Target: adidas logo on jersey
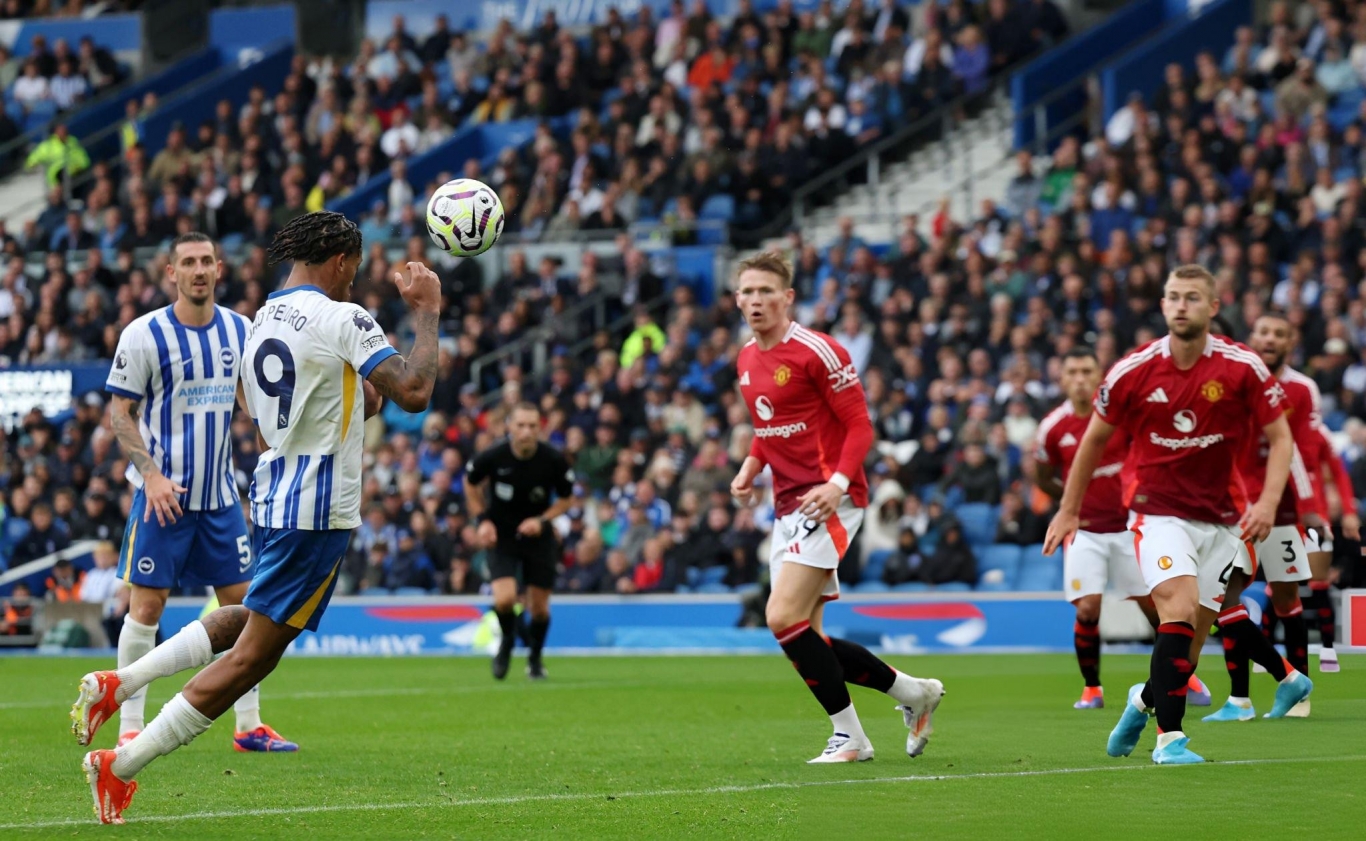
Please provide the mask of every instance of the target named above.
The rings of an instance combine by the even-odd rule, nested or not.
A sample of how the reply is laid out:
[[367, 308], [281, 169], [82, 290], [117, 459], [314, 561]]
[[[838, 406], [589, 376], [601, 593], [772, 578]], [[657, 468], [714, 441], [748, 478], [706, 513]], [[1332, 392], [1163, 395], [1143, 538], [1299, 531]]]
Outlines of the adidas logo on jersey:
[[1070, 446], [1074, 446], [1078, 443], [1077, 440], [1071, 432], [1065, 434], [1059, 443], [1059, 446], [1065, 447]]
[[1154, 403], [1168, 403], [1169, 401], [1163, 389], [1159, 387], [1150, 394], [1147, 399], [1147, 402]]
[[739, 381], [739, 386], [749, 386], [750, 384], [749, 374], [748, 371], [743, 372]]

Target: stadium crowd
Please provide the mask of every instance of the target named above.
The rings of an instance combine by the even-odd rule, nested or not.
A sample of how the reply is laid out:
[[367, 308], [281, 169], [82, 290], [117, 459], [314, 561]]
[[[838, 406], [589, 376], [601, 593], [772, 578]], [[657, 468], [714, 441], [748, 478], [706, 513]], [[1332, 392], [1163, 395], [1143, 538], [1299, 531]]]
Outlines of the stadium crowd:
[[[869, 557], [880, 556], [876, 575], [888, 584], [977, 585], [979, 551], [991, 542], [1031, 545], [1041, 540], [1052, 504], [1033, 482], [1033, 443], [1038, 421], [1060, 398], [1056, 383], [1060, 355], [1080, 343], [1095, 347], [1104, 366], [1165, 329], [1156, 306], [1167, 270], [1178, 263], [1201, 262], [1216, 271], [1226, 327], [1237, 339], [1270, 306], [1286, 310], [1303, 338], [1291, 362], [1318, 382], [1328, 418], [1344, 425], [1357, 497], [1366, 493], [1366, 383], [1366, 206], [1362, 194], [1362, 76], [1317, 100], [1325, 57], [1362, 55], [1351, 26], [1324, 3], [1309, 23], [1296, 25], [1295, 10], [1273, 5], [1271, 26], [1242, 32], [1229, 56], [1200, 55], [1195, 79], [1174, 68], [1156, 97], [1134, 99], [1094, 136], [1066, 139], [1044, 164], [1022, 151], [1006, 196], [984, 202], [975, 219], [908, 217], [895, 243], [869, 245], [847, 219], [834, 243], [815, 244], [790, 233], [799, 322], [832, 334], [849, 350], [864, 382], [881, 445], [869, 463], [874, 502], [841, 577], [857, 582]], [[689, 287], [663, 275], [624, 235], [611, 258], [587, 256], [576, 276], [564, 276], [552, 260], [533, 266], [508, 243], [510, 271], [486, 290], [468, 266], [440, 268], [448, 309], [440, 377], [430, 411], [413, 416], [388, 406], [369, 427], [364, 517], [338, 585], [344, 593], [416, 589], [479, 593], [485, 575], [462, 504], [463, 470], [471, 455], [503, 434], [505, 409], [524, 398], [543, 406], [546, 439], [570, 453], [577, 475], [576, 506], [556, 524], [566, 546], [558, 588], [564, 591], [627, 593], [748, 585], [760, 580], [769, 507], [736, 510], [725, 490], [753, 435], [734, 383], [734, 358], [747, 336], [728, 297], [702, 308]], [[35, 411], [7, 441], [0, 468], [5, 507], [0, 554], [12, 566], [82, 538], [118, 542], [130, 497], [99, 393], [78, 399], [71, 419], [56, 427]], [[63, 253], [50, 253], [41, 276], [24, 274], [21, 241], [0, 232], [12, 260], [0, 276], [0, 364], [109, 357], [121, 325], [169, 299], [156, 264], [139, 266], [125, 249], [106, 262], [100, 243], [84, 242], [91, 263], [69, 272]], [[472, 361], [521, 335], [533, 323], [556, 332], [548, 378], [530, 378], [515, 358], [474, 380]], [[372, 250], [355, 294], [404, 348], [403, 312], [384, 281], [391, 269], [380, 250]], [[222, 303], [250, 316], [275, 280], [258, 247], [221, 282]], [[563, 312], [566, 299], [596, 293], [635, 318], [628, 332], [611, 336]], [[233, 429], [235, 461], [244, 487], [256, 455], [250, 420], [239, 418]], [[968, 523], [956, 513], [973, 504], [992, 506], [996, 521]]]
[[[840, 12], [827, 2], [813, 12], [796, 13], [787, 1], [760, 16], [743, 0], [729, 23], [714, 19], [703, 3], [677, 3], [656, 22], [647, 6], [630, 20], [614, 10], [585, 37], [559, 27], [552, 9], [531, 32], [517, 32], [507, 23], [482, 40], [451, 30], [444, 16], [419, 39], [399, 16], [382, 41], [365, 40], [353, 61], [298, 57], [279, 91], [256, 87], [240, 109], [223, 100], [212, 120], [173, 128], [153, 156], [137, 133], [144, 104], [129, 102], [130, 133], [122, 162], [98, 162], [77, 209], [86, 236], [117, 244], [159, 241], [183, 226], [261, 243], [292, 217], [319, 208], [387, 170], [393, 177], [386, 198], [369, 213], [370, 233], [402, 238], [424, 229], [419, 201], [452, 172], [428, 185], [410, 183], [406, 164], [465, 126], [533, 118], [543, 123], [530, 144], [506, 148], [486, 171], [477, 160], [462, 162], [461, 174], [485, 180], [499, 190], [507, 212], [507, 233], [531, 239], [580, 230], [618, 230], [637, 219], [667, 215], [687, 229], [717, 196], [737, 224], [753, 226], [771, 217], [793, 188], [861, 146], [960, 95], [983, 90], [990, 74], [1067, 35], [1068, 24], [1052, 0], [907, 5], [888, 0], [873, 9], [856, 0]], [[14, 234], [30, 250], [51, 243], [67, 207], [55, 194], [48, 219]], [[549, 121], [567, 116], [574, 125], [568, 137], [556, 136]]]

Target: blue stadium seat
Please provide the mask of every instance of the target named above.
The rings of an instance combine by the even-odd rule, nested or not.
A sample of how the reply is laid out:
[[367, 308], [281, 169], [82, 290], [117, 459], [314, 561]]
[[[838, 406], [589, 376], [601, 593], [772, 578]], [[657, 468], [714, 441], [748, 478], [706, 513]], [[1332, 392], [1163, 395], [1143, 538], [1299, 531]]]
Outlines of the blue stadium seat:
[[1011, 544], [993, 544], [977, 555], [979, 571], [998, 570], [1003, 572], [1007, 581], [1012, 580], [1018, 572], [1021, 565], [1021, 547]]
[[703, 587], [713, 584], [719, 584], [723, 582], [728, 572], [728, 567], [719, 565], [705, 568], [700, 571], [700, 586]]
[[701, 594], [728, 594], [733, 591], [724, 584], [718, 583], [707, 583], [701, 585], [695, 589], [695, 592]]
[[855, 585], [851, 591], [855, 593], [887, 593], [893, 589], [886, 584], [877, 580], [868, 580]]
[[985, 503], [965, 503], [957, 507], [954, 512], [962, 526], [964, 539], [975, 546], [993, 543], [995, 535], [998, 517], [998, 512], [995, 507]]
[[1059, 590], [1062, 585], [1062, 558], [1060, 552], [1051, 557], [1043, 555], [1041, 543], [1023, 549], [1021, 569], [1016, 584], [1016, 589], [1034, 592]]
[[892, 592], [927, 592], [930, 586], [921, 582], [909, 582], [897, 585], [892, 588]]
[[693, 592], [692, 588], [687, 585], [678, 585], [675, 589], [674, 593], [681, 594], [689, 594]]
[[1348, 416], [1346, 412], [1339, 410], [1335, 410], [1324, 415], [1323, 421], [1329, 430], [1336, 432], [1341, 431]]
[[941, 592], [964, 592], [971, 591], [972, 587], [968, 583], [960, 582], [948, 582], [941, 584], [935, 585], [934, 590]]
[[871, 579], [880, 580], [888, 558], [893, 554], [891, 550], [877, 550], [869, 554], [863, 568], [863, 575], [864, 579]]
[[1001, 581], [999, 582], [979, 582], [975, 589], [979, 592], [1009, 592], [1014, 589], [1010, 581]]
[[706, 220], [718, 220], [729, 221], [734, 217], [735, 211], [734, 198], [727, 194], [715, 194], [705, 200], [698, 212], [699, 218]]
[[423, 596], [428, 595], [429, 591], [427, 589], [419, 587], [399, 587], [392, 591], [393, 595], [398, 596]]
[[726, 233], [723, 229], [710, 226], [706, 226], [697, 228], [697, 244], [703, 246], [713, 246], [725, 244], [726, 240]]
[[685, 580], [688, 587], [694, 588], [701, 583], [701, 571], [698, 567], [686, 567], [685, 574]]

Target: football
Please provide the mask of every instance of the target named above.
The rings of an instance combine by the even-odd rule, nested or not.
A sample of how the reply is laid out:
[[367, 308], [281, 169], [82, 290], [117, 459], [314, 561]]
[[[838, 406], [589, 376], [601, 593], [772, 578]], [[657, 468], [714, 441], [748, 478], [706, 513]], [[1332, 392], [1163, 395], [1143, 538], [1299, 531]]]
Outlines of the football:
[[438, 248], [452, 256], [469, 257], [482, 254], [495, 244], [501, 234], [504, 224], [504, 210], [500, 199], [492, 188], [480, 181], [471, 179], [455, 179], [444, 184], [433, 193], [428, 202], [426, 223], [429, 235]]

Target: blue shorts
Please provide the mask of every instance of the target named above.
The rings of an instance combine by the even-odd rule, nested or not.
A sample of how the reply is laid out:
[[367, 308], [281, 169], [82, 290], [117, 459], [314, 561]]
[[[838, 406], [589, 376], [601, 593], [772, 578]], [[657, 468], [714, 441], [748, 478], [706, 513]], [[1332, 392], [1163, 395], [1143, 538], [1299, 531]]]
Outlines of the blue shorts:
[[252, 554], [242, 510], [237, 504], [207, 511], [186, 511], [173, 523], [162, 527], [154, 514], [144, 522], [146, 499], [143, 489], [138, 489], [134, 495], [119, 561], [118, 575], [125, 582], [148, 588], [169, 589], [179, 586], [225, 586], [249, 581], [253, 576]]
[[257, 527], [254, 531], [252, 544], [257, 570], [244, 601], [249, 609], [268, 617], [276, 623], [300, 629], [315, 631], [335, 587], [338, 570], [349, 543], [350, 530], [307, 530]]

